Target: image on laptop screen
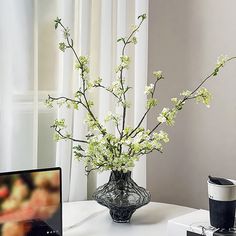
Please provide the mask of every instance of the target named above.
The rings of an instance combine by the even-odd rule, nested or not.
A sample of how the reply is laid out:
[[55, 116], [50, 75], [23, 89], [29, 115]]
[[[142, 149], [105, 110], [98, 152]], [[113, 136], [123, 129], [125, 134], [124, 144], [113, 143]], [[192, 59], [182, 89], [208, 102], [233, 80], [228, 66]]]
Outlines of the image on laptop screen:
[[53, 235], [62, 236], [62, 214], [61, 193], [61, 172], [60, 168], [52, 168], [50, 169], [32, 170], [12, 172], [4, 173], [0, 173], [0, 236], [36, 236]]

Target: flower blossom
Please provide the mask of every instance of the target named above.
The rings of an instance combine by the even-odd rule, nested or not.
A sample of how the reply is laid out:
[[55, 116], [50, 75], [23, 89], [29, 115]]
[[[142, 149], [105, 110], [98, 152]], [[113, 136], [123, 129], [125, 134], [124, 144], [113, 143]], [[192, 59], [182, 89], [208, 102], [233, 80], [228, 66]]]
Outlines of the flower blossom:
[[153, 74], [156, 78], [156, 79], [160, 79], [164, 78], [162, 74], [162, 71], [154, 71]]

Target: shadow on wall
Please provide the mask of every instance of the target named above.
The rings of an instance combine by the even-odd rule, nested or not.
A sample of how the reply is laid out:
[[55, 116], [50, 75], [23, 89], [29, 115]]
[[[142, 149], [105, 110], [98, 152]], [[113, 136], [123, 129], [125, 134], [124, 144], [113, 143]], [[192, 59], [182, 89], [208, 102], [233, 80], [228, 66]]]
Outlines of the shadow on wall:
[[[198, 208], [208, 208], [207, 187], [206, 181], [209, 174], [236, 179], [236, 174], [234, 167], [236, 153], [235, 149], [236, 131], [233, 127], [236, 119], [236, 106], [231, 102], [236, 100], [236, 95], [232, 90], [236, 83], [233, 79], [236, 75], [235, 61], [224, 68], [220, 75], [222, 79], [215, 79], [206, 85], [215, 96], [210, 109], [205, 108], [202, 104], [197, 105], [190, 101], [178, 115], [174, 127], [160, 127], [168, 131], [170, 138], [170, 143], [165, 146], [164, 155], [156, 152], [149, 155], [147, 163], [147, 188], [152, 192], [152, 201], [166, 202]], [[182, 91], [186, 89], [192, 90], [204, 76], [210, 74], [215, 65], [217, 57], [223, 53], [231, 56], [236, 54], [235, 42], [236, 38], [236, 18], [232, 9], [236, 7], [236, 2], [231, 0], [226, 4], [221, 3], [216, 5], [213, 0], [202, 1], [168, 0], [150, 0], [149, 13], [149, 83], [151, 83], [152, 71], [161, 69], [164, 73], [166, 79], [159, 84], [160, 88], [157, 92], [157, 98], [159, 102], [158, 110], [148, 114], [148, 125], [150, 129], [155, 125], [157, 114], [165, 107], [171, 106], [170, 97], [176, 97]], [[224, 31], [224, 35], [219, 32], [219, 28]], [[224, 93], [231, 90], [233, 93]]]

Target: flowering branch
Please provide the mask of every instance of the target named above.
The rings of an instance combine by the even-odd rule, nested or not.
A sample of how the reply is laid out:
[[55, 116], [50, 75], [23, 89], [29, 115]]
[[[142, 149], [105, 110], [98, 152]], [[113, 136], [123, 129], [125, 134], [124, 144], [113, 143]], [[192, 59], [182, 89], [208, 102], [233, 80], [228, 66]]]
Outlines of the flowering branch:
[[[139, 20], [141, 17], [141, 20], [138, 26], [134, 28], [134, 29], [126, 40], [124, 39], [126, 38], [121, 38], [123, 43], [124, 43], [122, 50], [122, 54], [121, 61], [123, 64], [122, 66], [122, 63], [119, 70], [120, 72], [120, 82], [122, 90], [124, 91], [123, 72], [124, 69], [128, 69], [129, 57], [125, 56], [125, 50], [127, 45], [133, 42], [135, 44], [137, 41], [136, 37], [134, 36], [141, 26], [143, 22], [146, 18], [146, 14], [143, 14], [138, 17]], [[121, 139], [123, 138], [125, 125], [126, 115], [127, 104], [125, 92], [123, 94], [123, 99], [124, 103], [123, 107], [123, 111], [122, 126], [120, 138]], [[121, 148], [120, 152], [122, 152], [122, 145]], [[118, 43], [120, 40], [121, 39], [118, 39]]]
[[72, 138], [70, 134], [65, 134], [67, 135], [62, 134], [61, 130], [62, 131], [65, 127], [66, 128], [65, 124], [65, 120], [63, 119], [61, 120], [55, 120], [54, 124], [50, 127], [53, 128], [54, 128], [55, 132], [56, 132], [54, 138], [54, 139], [58, 141], [58, 140], [63, 139], [68, 139], [75, 142], [83, 143], [87, 144], [88, 142], [85, 140], [76, 139]]
[[133, 139], [135, 137], [137, 133], [133, 136], [131, 135], [136, 132], [136, 131], [140, 126], [150, 110], [155, 106], [156, 106], [157, 102], [157, 101], [154, 97], [155, 92], [157, 83], [159, 80], [164, 79], [164, 78], [161, 71], [158, 71], [153, 73], [156, 78], [154, 85], [152, 83], [150, 86], [146, 86], [145, 93], [148, 94], [146, 95], [151, 94], [151, 99], [148, 99], [147, 102], [147, 109], [146, 111], [137, 125], [133, 130], [127, 137], [132, 136]]
[[217, 75], [220, 69], [223, 68], [226, 63], [234, 59], [236, 59], [236, 57], [233, 57], [229, 58], [226, 56], [222, 56], [218, 58], [218, 60], [216, 66], [211, 74], [206, 77], [192, 92], [187, 90], [180, 94], [180, 95], [184, 96], [184, 98], [179, 100], [176, 98], [172, 98], [172, 102], [173, 102], [175, 106], [170, 110], [168, 108], [164, 108], [158, 118], [159, 123], [151, 130], [150, 134], [151, 134], [163, 123], [167, 122], [167, 124], [172, 125], [176, 116], [177, 112], [182, 109], [184, 105], [187, 100], [195, 99], [197, 102], [201, 102], [205, 104], [208, 108], [212, 96], [206, 88], [201, 88], [209, 79]]
[[76, 69], [82, 70], [81, 71], [81, 76], [83, 83], [83, 92], [81, 92], [81, 94], [84, 100], [84, 103], [80, 102], [87, 111], [92, 118], [100, 131], [104, 136], [106, 133], [106, 132], [105, 128], [101, 126], [101, 125], [97, 119], [94, 115], [91, 109], [91, 104], [86, 95], [87, 88], [86, 87], [86, 82], [87, 82], [85, 77], [89, 71], [88, 66], [88, 59], [84, 56], [78, 56], [73, 46], [73, 40], [74, 39], [70, 38], [70, 32], [69, 28], [67, 28], [61, 23], [61, 19], [57, 18], [55, 21], [55, 29], [59, 28], [58, 27], [59, 24], [63, 29], [64, 36], [67, 42], [67, 44], [63, 43], [65, 42], [59, 44], [59, 49], [64, 52], [67, 48], [70, 48], [73, 52], [77, 60]]

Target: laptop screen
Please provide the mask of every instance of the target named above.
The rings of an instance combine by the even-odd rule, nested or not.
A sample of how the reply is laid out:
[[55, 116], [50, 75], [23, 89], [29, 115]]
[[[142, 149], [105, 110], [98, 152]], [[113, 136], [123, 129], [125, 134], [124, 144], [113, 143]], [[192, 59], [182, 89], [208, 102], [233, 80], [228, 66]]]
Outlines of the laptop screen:
[[62, 236], [62, 215], [61, 192], [61, 168], [52, 168], [50, 169], [30, 170], [4, 173], [0, 173], [0, 236], [36, 236], [53, 235]]

